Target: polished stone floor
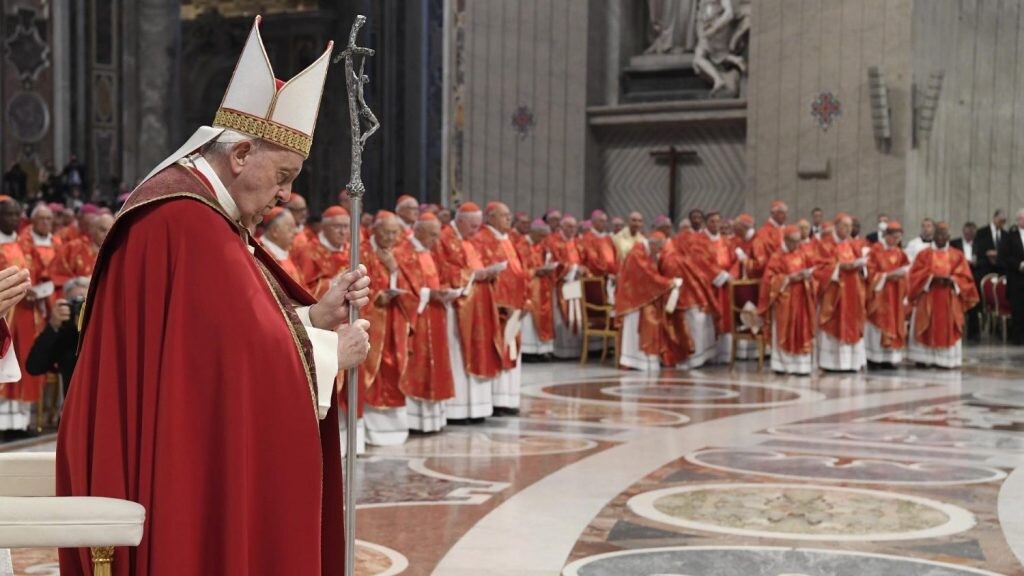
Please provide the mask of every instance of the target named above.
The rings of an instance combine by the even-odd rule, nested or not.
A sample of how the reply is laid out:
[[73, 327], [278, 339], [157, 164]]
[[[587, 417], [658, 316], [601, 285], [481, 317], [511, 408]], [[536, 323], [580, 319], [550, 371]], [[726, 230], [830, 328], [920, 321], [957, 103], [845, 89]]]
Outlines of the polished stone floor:
[[[453, 426], [441, 435], [413, 436], [404, 447], [371, 450], [361, 461], [358, 524], [359, 575], [625, 576], [949, 576], [1024, 573], [1024, 350], [997, 346], [967, 348], [962, 372], [915, 369], [797, 378], [757, 373], [753, 364], [649, 375], [570, 363], [525, 366], [524, 408], [519, 418], [493, 418], [478, 426]], [[12, 557], [16, 574], [56, 574], [54, 550], [15, 550]], [[45, 442], [28, 449], [53, 449]]]

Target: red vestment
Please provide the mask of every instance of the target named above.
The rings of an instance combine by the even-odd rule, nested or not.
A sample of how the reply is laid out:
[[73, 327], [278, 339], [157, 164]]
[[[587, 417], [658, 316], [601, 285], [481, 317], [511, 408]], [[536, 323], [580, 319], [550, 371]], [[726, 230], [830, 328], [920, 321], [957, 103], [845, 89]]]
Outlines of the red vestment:
[[[466, 371], [469, 375], [484, 379], [495, 378], [503, 368], [503, 338], [497, 305], [494, 299], [493, 282], [474, 282], [469, 293], [456, 300], [455, 304], [460, 340]], [[433, 248], [441, 274], [442, 286], [455, 289], [466, 287], [475, 271], [484, 268], [483, 262], [475, 245], [468, 239], [461, 238], [452, 224], [444, 228], [440, 238]]]
[[768, 219], [756, 233], [751, 243], [751, 252], [747, 254], [752, 257], [752, 261], [747, 262], [748, 276], [752, 278], [761, 277], [764, 269], [772, 255], [782, 249], [784, 237], [782, 226], [775, 223], [773, 219]]
[[454, 384], [447, 339], [447, 313], [444, 305], [441, 301], [430, 300], [422, 312], [418, 312], [421, 290], [437, 290], [441, 288], [440, 275], [431, 251], [420, 248], [415, 241], [411, 240], [395, 248], [394, 255], [403, 278], [411, 293], [401, 296], [399, 302], [406, 317], [413, 319], [408, 347], [409, 353], [408, 366], [401, 382], [401, 390], [405, 396], [432, 402], [444, 401], [454, 397]]
[[573, 267], [581, 265], [581, 258], [575, 238], [566, 240], [560, 231], [556, 231], [547, 237], [544, 242], [546, 248], [552, 256], [552, 260], [558, 264], [555, 272], [556, 278], [556, 297], [563, 319], [569, 318], [568, 302], [563, 296], [561, 289]]
[[[763, 270], [751, 265], [754, 263], [753, 258], [753, 237], [749, 240], [742, 239], [736, 236], [732, 236], [728, 241], [729, 247], [735, 258], [731, 274], [734, 278], [751, 279], [759, 278]], [[742, 263], [736, 253], [737, 248], [745, 254], [748, 259]]]
[[839, 270], [837, 282], [832, 280], [837, 268], [841, 264], [851, 263], [862, 257], [855, 244], [849, 241], [841, 241], [833, 234], [825, 234], [817, 247], [817, 257], [815, 277], [820, 286], [821, 300], [819, 320], [821, 329], [826, 333], [843, 344], [855, 344], [863, 338], [866, 318], [866, 293], [864, 269]]
[[666, 324], [665, 307], [665, 299], [673, 287], [673, 279], [660, 275], [656, 262], [652, 259], [646, 243], [637, 243], [626, 257], [621, 268], [621, 280], [617, 289], [615, 305], [616, 319], [620, 326], [627, 314], [639, 311], [639, 334], [640, 348], [645, 354], [653, 356], [664, 356], [667, 343], [665, 329]]
[[[540, 341], [544, 343], [553, 341], [555, 337], [553, 292], [556, 281], [554, 270], [543, 276], [534, 275], [530, 282], [530, 295], [532, 306], [530, 311], [534, 328]], [[547, 264], [550, 253], [544, 243], [533, 244], [528, 237], [521, 243], [529, 253], [530, 263], [529, 267], [536, 271], [543, 267]]]
[[385, 304], [380, 298], [381, 293], [392, 287], [402, 290], [411, 290], [405, 279], [397, 270], [392, 273], [378, 254], [374, 239], [360, 246], [360, 263], [364, 265], [371, 279], [370, 304], [361, 311], [361, 317], [370, 321], [370, 337], [371, 349], [365, 361], [361, 364], [359, 373], [366, 404], [381, 409], [405, 407], [405, 398], [400, 387], [400, 383], [407, 369], [409, 356], [409, 333], [411, 329], [409, 318], [400, 305], [400, 296]]
[[588, 231], [578, 241], [581, 262], [593, 276], [615, 276], [618, 272], [618, 265], [615, 246], [610, 234], [599, 235], [593, 231]]
[[[948, 348], [954, 346], [963, 336], [965, 311], [977, 304], [979, 297], [967, 259], [960, 250], [950, 249], [940, 250], [928, 247], [917, 254], [910, 271], [909, 297], [915, 309], [913, 330], [916, 341], [930, 348]], [[957, 288], [939, 283], [938, 278], [950, 278]]]
[[293, 249], [291, 255], [306, 287], [314, 297], [321, 298], [326, 293], [330, 286], [330, 282], [338, 275], [348, 270], [350, 262], [350, 254], [348, 244], [341, 250], [332, 250], [320, 242], [318, 238], [314, 237], [306, 243], [305, 247], [301, 250]]
[[876, 289], [888, 273], [909, 265], [909, 261], [904, 251], [898, 247], [888, 248], [883, 240], [873, 245], [868, 262], [868, 290], [867, 317], [881, 334], [881, 346], [887, 349], [903, 349], [906, 345], [907, 330], [906, 325], [907, 307], [904, 303], [908, 295], [908, 276], [887, 279], [880, 291]]
[[[35, 402], [40, 399], [45, 376], [31, 376], [27, 370], [26, 363], [34, 341], [45, 327], [50, 301], [46, 299], [31, 302], [26, 299], [18, 303], [14, 311], [13, 324], [13, 333], [21, 337], [15, 336], [15, 348], [22, 375], [22, 401]], [[60, 246], [60, 240], [52, 236], [50, 245], [37, 245], [29, 229], [19, 235], [18, 242], [30, 273], [32, 285], [36, 285], [50, 281], [49, 266], [55, 256], [55, 246]]]
[[49, 267], [49, 274], [60, 294], [61, 288], [69, 279], [76, 277], [91, 277], [100, 251], [89, 237], [81, 237], [69, 242], [63, 242], [55, 251], [55, 255]]
[[[507, 268], [499, 274], [496, 280], [492, 282], [494, 303], [498, 307], [500, 324], [499, 335], [503, 370], [515, 368], [517, 359], [510, 356], [509, 346], [505, 339], [505, 330], [513, 311], [521, 311], [525, 309], [529, 296], [529, 275], [509, 237], [486, 225], [473, 237], [472, 242], [479, 254], [482, 264], [487, 267], [503, 262], [507, 262]], [[521, 349], [517, 344], [516, 349]]]
[[[111, 230], [98, 259], [84, 315], [81, 351], [63, 410], [57, 446], [57, 496], [101, 496], [133, 500], [146, 507], [144, 538], [136, 549], [118, 548], [113, 566], [116, 576], [175, 576], [184, 574], [335, 575], [343, 571], [343, 504], [337, 405], [332, 405], [324, 420], [317, 420], [316, 378], [311, 343], [294, 307], [315, 302], [222, 210], [206, 180], [177, 164], [161, 172], [134, 192]], [[92, 573], [88, 549], [60, 549], [61, 575], [78, 576]]]
[[673, 246], [672, 250], [665, 250], [660, 256], [660, 272], [666, 277], [683, 279], [683, 284], [680, 290], [680, 297], [675, 311], [668, 315], [666, 325], [667, 344], [662, 360], [663, 364], [674, 366], [683, 362], [695, 353], [695, 345], [686, 320], [686, 308], [695, 307], [706, 313], [717, 314], [717, 309], [713, 304], [716, 297], [711, 291], [699, 264], [707, 256], [699, 254], [699, 250], [692, 250], [694, 233], [686, 232], [678, 235], [669, 241], [666, 246]]
[[770, 342], [773, 319], [777, 345], [786, 353], [796, 355], [805, 355], [811, 352], [815, 335], [817, 286], [813, 276], [800, 281], [787, 281], [788, 276], [813, 267], [813, 263], [806, 253], [801, 250], [790, 252], [779, 250], [770, 259], [764, 269], [760, 290], [759, 313], [766, 318], [766, 330]]
[[[18, 382], [0, 383], [0, 397], [27, 402], [37, 402], [41, 396], [42, 376], [32, 376], [27, 372], [25, 364], [34, 341], [45, 322], [42, 313], [37, 310], [37, 304], [22, 299], [5, 318], [9, 325], [17, 359], [22, 376]], [[13, 266], [21, 268], [28, 268], [32, 275], [35, 271], [31, 261], [24, 252], [19, 241], [0, 244], [0, 270]], [[30, 280], [35, 284], [35, 275]]]

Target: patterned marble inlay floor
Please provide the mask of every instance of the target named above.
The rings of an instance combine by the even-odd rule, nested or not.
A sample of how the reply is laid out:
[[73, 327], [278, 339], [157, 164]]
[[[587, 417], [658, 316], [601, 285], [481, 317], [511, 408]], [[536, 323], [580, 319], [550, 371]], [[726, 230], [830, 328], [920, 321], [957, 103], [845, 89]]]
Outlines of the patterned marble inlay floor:
[[[1024, 486], [1024, 349], [968, 347], [963, 371], [900, 370], [795, 378], [757, 372], [753, 364], [649, 375], [566, 362], [525, 366], [523, 403], [520, 418], [491, 418], [481, 425], [452, 426], [443, 434], [411, 437], [406, 446], [371, 450], [361, 461], [358, 501], [359, 575], [524, 576], [876, 576], [1024, 575], [1024, 519], [1019, 512]], [[14, 550], [15, 574], [55, 574], [55, 550]], [[51, 440], [27, 448], [52, 451]]]

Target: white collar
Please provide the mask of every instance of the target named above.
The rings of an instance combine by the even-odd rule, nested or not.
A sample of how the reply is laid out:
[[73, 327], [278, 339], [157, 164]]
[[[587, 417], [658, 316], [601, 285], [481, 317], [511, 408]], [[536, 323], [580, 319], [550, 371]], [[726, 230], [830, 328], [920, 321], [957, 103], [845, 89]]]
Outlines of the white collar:
[[41, 236], [34, 232], [34, 230], [30, 229], [30, 233], [33, 240], [33, 243], [37, 246], [52, 246], [52, 234], [45, 236]]
[[412, 244], [416, 252], [426, 252], [427, 250], [418, 239], [415, 238], [415, 236], [410, 236], [408, 239]]
[[599, 238], [603, 238], [607, 236], [608, 236], [608, 232], [600, 232], [592, 229], [590, 232]]
[[566, 238], [564, 232], [562, 232], [561, 230], [558, 232], [561, 237], [567, 242], [574, 240], [575, 237]]
[[379, 250], [375, 237], [375, 236], [371, 235], [370, 240], [370, 244], [375, 253]]
[[318, 236], [319, 242], [327, 249], [332, 252], [340, 252], [343, 250], [343, 246], [339, 247], [334, 245], [329, 242], [323, 232], [321, 231]]
[[463, 240], [463, 238], [457, 226], [454, 223], [450, 224], [450, 225], [457, 239]]
[[208, 180], [214, 189], [217, 200], [221, 207], [233, 221], [240, 223], [241, 213], [234, 200], [221, 180], [213, 168], [203, 156], [196, 154], [186, 159]]
[[267, 237], [265, 236], [261, 239], [265, 248], [279, 261], [283, 261], [289, 259], [289, 254], [287, 250], [279, 246]]
[[0, 244], [7, 244], [17, 242], [18, 238], [17, 233], [7, 234], [0, 232]]
[[503, 234], [493, 227], [489, 225], [486, 226], [498, 240], [505, 240], [508, 238], [507, 234]]
[[834, 241], [835, 239], [836, 244], [839, 244], [845, 241], [839, 238], [838, 235], [834, 229], [833, 228], [832, 234]]
[[704, 228], [702, 231], [705, 235], [713, 241], [717, 241], [721, 238], [720, 234], [717, 234], [713, 235], [706, 229], [708, 228]]

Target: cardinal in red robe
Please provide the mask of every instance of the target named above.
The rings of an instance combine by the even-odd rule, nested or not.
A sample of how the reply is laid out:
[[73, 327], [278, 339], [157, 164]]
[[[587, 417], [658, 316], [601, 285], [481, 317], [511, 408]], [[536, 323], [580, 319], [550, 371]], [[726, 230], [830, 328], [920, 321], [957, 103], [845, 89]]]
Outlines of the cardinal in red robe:
[[433, 249], [441, 273], [442, 287], [459, 291], [459, 296], [449, 307], [449, 348], [452, 360], [456, 396], [446, 404], [449, 421], [456, 420], [462, 421], [482, 419], [493, 414], [493, 387], [502, 370], [502, 343], [500, 319], [491, 284], [495, 274], [485, 271], [481, 255], [472, 239], [478, 234], [483, 222], [483, 212], [474, 202], [463, 202], [459, 208], [454, 221], [442, 231], [441, 237]]
[[502, 368], [498, 379], [493, 383], [492, 399], [495, 415], [518, 415], [520, 403], [521, 371], [520, 352], [520, 332], [523, 314], [529, 303], [529, 286], [530, 276], [508, 234], [511, 230], [511, 213], [507, 205], [500, 202], [489, 202], [484, 213], [486, 224], [472, 239], [484, 266], [488, 268], [499, 269], [493, 282], [493, 300], [499, 312]]
[[781, 250], [773, 254], [765, 266], [761, 284], [758, 312], [767, 319], [766, 324], [771, 333], [772, 353], [770, 363], [773, 372], [785, 374], [810, 375], [813, 368], [813, 349], [815, 337], [817, 317], [816, 313], [817, 289], [814, 273], [814, 262], [805, 251], [800, 250], [800, 230], [795, 226], [786, 226], [783, 234], [784, 244]]
[[114, 222], [114, 216], [103, 213], [95, 216], [88, 228], [88, 237], [83, 237], [70, 241], [64, 242], [57, 248], [49, 269], [49, 274], [55, 284], [58, 297], [60, 293], [60, 287], [71, 278], [80, 277], [90, 277], [96, 264], [100, 247]]
[[592, 214], [590, 222], [592, 226], [578, 241], [581, 263], [592, 275], [613, 278], [618, 274], [618, 264], [616, 250], [611, 234], [608, 230], [608, 218], [605, 212], [596, 209]]
[[868, 274], [868, 289], [866, 339], [867, 358], [871, 363], [894, 366], [902, 361], [907, 343], [908, 274], [910, 262], [900, 245], [903, 234], [900, 222], [892, 221], [888, 225], [878, 243], [872, 244], [867, 266]]
[[[125, 498], [145, 507], [145, 525], [140, 545], [116, 551], [113, 566], [115, 576], [175, 576], [184, 574], [339, 575], [344, 569], [342, 484], [335, 384], [337, 371], [360, 363], [367, 352], [366, 321], [345, 325], [352, 305], [365, 305], [367, 280], [362, 273], [348, 274], [317, 303], [252, 236], [252, 229], [273, 206], [286, 201], [310, 146], [320, 95], [309, 83], [323, 83], [330, 60], [330, 46], [303, 75], [302, 85], [275, 82], [255, 24], [224, 96], [226, 107], [156, 168], [130, 196], [100, 249], [81, 322], [81, 349], [64, 407], [57, 444], [56, 495]], [[60, 549], [60, 573], [66, 576], [92, 574], [89, 549]], [[271, 123], [286, 130], [263, 131]]]
[[[691, 241], [697, 236], [690, 228], [670, 239], [659, 257], [660, 274], [670, 278], [678, 278], [682, 280], [679, 296], [679, 303], [667, 313], [666, 332], [666, 345], [662, 359], [663, 364], [681, 369], [694, 368], [704, 364], [710, 354], [706, 338], [708, 329], [714, 338], [715, 306], [715, 296], [710, 289], [711, 284], [707, 281], [703, 267], [708, 265], [709, 253], [704, 246], [698, 249], [698, 244]], [[703, 346], [699, 345], [694, 335], [695, 330], [701, 334]], [[675, 246], [672, 250], [667, 249], [669, 245]]]
[[578, 280], [589, 272], [582, 263], [576, 237], [577, 221], [572, 215], [567, 214], [558, 219], [558, 227], [545, 241], [546, 248], [551, 253], [553, 262], [557, 263], [555, 288], [553, 297], [555, 304], [555, 333], [554, 356], [560, 358], [573, 358], [580, 355], [582, 343], [582, 311], [580, 298], [567, 298], [566, 293], [579, 286]]
[[866, 317], [866, 296], [867, 258], [858, 245], [851, 241], [852, 218], [846, 214], [841, 213], [836, 216], [834, 230], [830, 233], [825, 233], [817, 247], [816, 279], [820, 287], [820, 302], [818, 342], [818, 355], [820, 368], [832, 371], [858, 371], [867, 365], [864, 337]]
[[916, 363], [945, 368], [959, 368], [962, 364], [962, 342], [964, 331], [965, 312], [978, 303], [979, 297], [967, 259], [961, 251], [949, 248], [949, 225], [941, 222], [936, 225], [932, 246], [925, 248], [917, 254], [910, 270], [909, 297], [913, 307], [908, 350], [908, 358]]
[[310, 226], [306, 226], [309, 212], [306, 200], [302, 195], [293, 191], [288, 203], [285, 207], [292, 215], [295, 222], [296, 229], [296, 233], [291, 246], [287, 248], [294, 254], [304, 252], [309, 243], [316, 238], [316, 234]]
[[783, 247], [783, 228], [788, 216], [788, 206], [779, 199], [771, 203], [770, 217], [756, 233], [751, 246], [753, 261], [747, 264], [749, 276], [753, 278], [760, 277], [763, 269], [772, 255]]
[[550, 234], [550, 228], [543, 220], [538, 219], [531, 223], [531, 228], [521, 244], [521, 259], [529, 262], [528, 268], [532, 270], [532, 276], [529, 284], [531, 308], [524, 318], [522, 328], [522, 353], [533, 357], [539, 357], [545, 360], [552, 358], [555, 338], [554, 297], [556, 265], [545, 241]]
[[730, 307], [730, 282], [733, 278], [732, 271], [738, 263], [736, 255], [729, 242], [720, 234], [722, 223], [721, 214], [716, 211], [710, 211], [704, 217], [704, 227], [699, 235], [700, 241], [706, 245], [706, 250], [710, 257], [710, 264], [707, 268], [705, 276], [715, 298], [713, 304], [716, 309], [715, 326], [717, 334], [714, 361], [718, 363], [728, 363], [731, 357], [732, 343], [732, 315]]
[[659, 272], [658, 261], [666, 242], [666, 238], [662, 232], [654, 232], [646, 241], [637, 243], [623, 262], [621, 269], [622, 282], [615, 301], [616, 318], [621, 330], [619, 349], [619, 366], [655, 373], [660, 370], [660, 361], [667, 345], [665, 331], [666, 311], [673, 311], [679, 298], [679, 289], [684, 281], [664, 276]]
[[291, 212], [280, 206], [276, 206], [263, 217], [263, 233], [259, 239], [264, 248], [277, 260], [278, 264], [292, 279], [301, 284], [303, 280], [298, 268], [290, 255], [289, 246], [291, 246], [297, 233], [294, 218]]
[[314, 297], [319, 297], [327, 291], [334, 278], [349, 267], [350, 257], [349, 237], [350, 233], [351, 219], [347, 210], [340, 206], [330, 206], [322, 215], [321, 230], [311, 241], [307, 242], [304, 249], [293, 249], [291, 253], [307, 288]]

